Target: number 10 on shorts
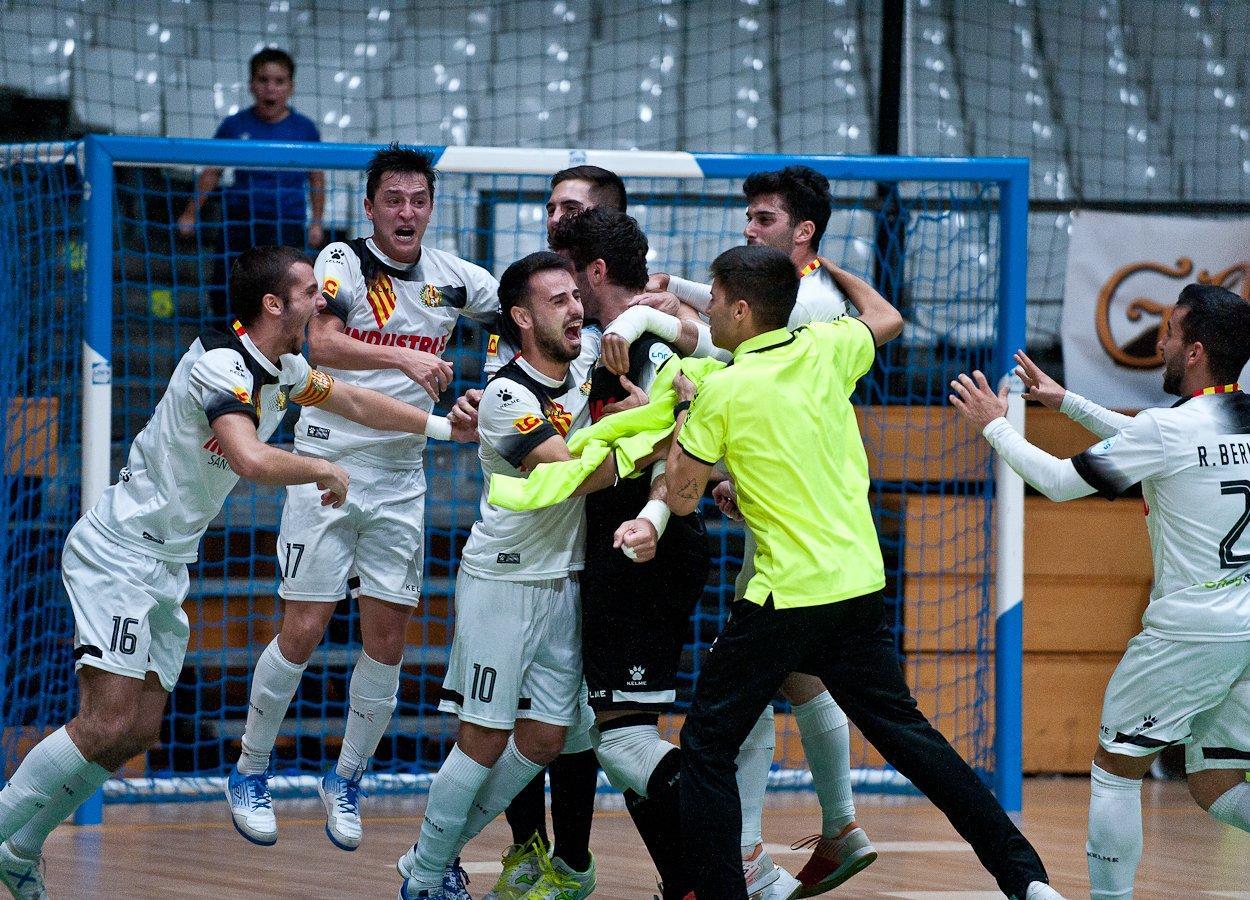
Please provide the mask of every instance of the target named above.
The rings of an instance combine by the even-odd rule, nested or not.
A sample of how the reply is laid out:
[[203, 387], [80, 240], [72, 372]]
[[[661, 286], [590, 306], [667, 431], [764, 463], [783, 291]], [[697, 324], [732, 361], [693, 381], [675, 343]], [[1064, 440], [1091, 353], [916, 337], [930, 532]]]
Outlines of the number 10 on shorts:
[[496, 683], [497, 671], [490, 666], [484, 667], [476, 662], [473, 666], [474, 672], [470, 695], [472, 699], [485, 703], [491, 703]]

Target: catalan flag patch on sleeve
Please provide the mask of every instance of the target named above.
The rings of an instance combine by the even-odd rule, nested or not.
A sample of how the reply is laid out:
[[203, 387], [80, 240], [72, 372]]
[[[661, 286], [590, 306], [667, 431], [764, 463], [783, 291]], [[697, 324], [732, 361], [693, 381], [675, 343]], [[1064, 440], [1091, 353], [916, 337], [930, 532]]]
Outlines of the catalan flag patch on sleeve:
[[333, 377], [327, 373], [315, 369], [311, 371], [307, 385], [299, 392], [291, 395], [290, 401], [302, 406], [318, 406], [328, 398], [332, 390], [334, 383]]

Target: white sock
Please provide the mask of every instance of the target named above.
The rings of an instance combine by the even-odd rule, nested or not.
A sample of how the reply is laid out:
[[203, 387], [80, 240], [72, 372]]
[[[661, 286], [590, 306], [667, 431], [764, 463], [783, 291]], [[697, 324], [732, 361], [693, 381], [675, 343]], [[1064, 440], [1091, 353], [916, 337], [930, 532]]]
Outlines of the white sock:
[[677, 747], [659, 737], [657, 725], [639, 725], [607, 729], [598, 733], [595, 749], [600, 764], [612, 785], [619, 791], [631, 790], [643, 797], [647, 797], [650, 778], [659, 762]]
[[460, 840], [475, 798], [492, 770], [475, 762], [455, 745], [435, 776], [429, 790], [427, 804], [418, 843], [402, 857], [399, 863], [400, 872], [418, 889], [437, 887], [441, 884], [443, 872], [461, 846]]
[[749, 855], [762, 840], [762, 820], [765, 797], [776, 742], [773, 710], [770, 704], [765, 709], [750, 733], [741, 746], [736, 760], [737, 768], [737, 782], [742, 806], [742, 822], [741, 845], [744, 857]]
[[38, 743], [26, 756], [0, 794], [0, 841], [9, 839], [47, 807], [56, 804], [56, 794], [78, 774], [99, 767], [85, 759], [73, 742], [65, 727], [61, 727]]
[[850, 744], [848, 719], [826, 690], [809, 701], [793, 707], [796, 723], [822, 811], [822, 834], [826, 837], [835, 837], [856, 818], [850, 778]]
[[1250, 832], [1250, 782], [1243, 782], [1224, 793], [1210, 806], [1209, 813], [1217, 820], [1246, 832]]
[[350, 705], [344, 740], [335, 772], [344, 778], [356, 781], [366, 768], [388, 726], [397, 703], [401, 664], [389, 665], [375, 661], [362, 651], [353, 670], [349, 688]]
[[460, 849], [502, 813], [521, 790], [544, 768], [528, 759], [517, 749], [514, 734], [509, 737], [506, 748], [491, 770], [478, 792], [469, 811], [459, 844], [454, 855], [459, 855]]
[[38, 858], [48, 836], [107, 781], [111, 772], [94, 763], [85, 760], [75, 773], [67, 777], [54, 792], [50, 801], [23, 826], [8, 839], [9, 846], [20, 855], [32, 859]]
[[1086, 848], [1091, 888], [1091, 898], [1132, 898], [1136, 869], [1142, 853], [1143, 841], [1141, 806], [1141, 780], [1125, 778], [1111, 774], [1093, 764], [1091, 771], [1091, 797]]
[[272, 750], [291, 701], [307, 664], [292, 664], [281, 655], [276, 635], [258, 659], [253, 676], [245, 732], [242, 738], [242, 753], [238, 762], [238, 771], [245, 775], [261, 774], [267, 770]]

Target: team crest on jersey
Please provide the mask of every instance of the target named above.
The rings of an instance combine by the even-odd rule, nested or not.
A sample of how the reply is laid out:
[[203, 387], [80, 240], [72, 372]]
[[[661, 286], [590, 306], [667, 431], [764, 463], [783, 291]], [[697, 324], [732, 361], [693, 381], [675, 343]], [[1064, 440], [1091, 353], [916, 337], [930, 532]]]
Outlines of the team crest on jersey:
[[283, 411], [287, 408], [289, 395], [289, 389], [283, 388], [277, 392], [275, 399], [275, 406], [278, 411]]
[[580, 388], [580, 392], [585, 396], [589, 396], [592, 388], [592, 379], [589, 379], [583, 383]]
[[420, 294], [421, 301], [428, 307], [437, 307], [442, 305], [443, 300], [442, 293], [437, 286], [431, 284], [427, 284], [422, 287]]
[[572, 414], [567, 411], [559, 402], [551, 401], [548, 407], [544, 410], [546, 414], [547, 419], [562, 437], [567, 435], [572, 423]]
[[543, 419], [532, 414], [528, 414], [519, 418], [514, 421], [514, 427], [520, 434], [528, 434], [543, 424]]
[[367, 295], [367, 301], [379, 328], [384, 327], [394, 313], [396, 306], [396, 296], [390, 276], [385, 273], [381, 273], [370, 283]]
[[322, 286], [322, 294], [329, 300], [335, 299], [339, 290], [340, 284], [338, 280], [333, 278], [326, 278]]

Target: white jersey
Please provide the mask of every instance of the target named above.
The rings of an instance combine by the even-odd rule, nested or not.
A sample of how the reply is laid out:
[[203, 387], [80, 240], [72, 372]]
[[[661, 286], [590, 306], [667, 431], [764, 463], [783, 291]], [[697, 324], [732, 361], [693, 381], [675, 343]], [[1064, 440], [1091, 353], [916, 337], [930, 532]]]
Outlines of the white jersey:
[[[325, 311], [343, 320], [347, 336], [368, 344], [404, 347], [442, 356], [461, 313], [492, 326], [498, 321], [497, 281], [484, 269], [439, 249], [423, 246], [418, 262], [405, 267], [381, 253], [370, 238], [328, 244], [318, 255], [314, 269], [327, 305]], [[295, 446], [300, 453], [333, 459], [349, 452], [371, 466], [395, 469], [421, 467], [425, 436], [373, 429], [319, 409], [304, 409], [297, 424]], [[426, 390], [397, 369], [342, 370], [324, 366], [335, 378], [386, 394], [430, 412], [434, 404]]]
[[[829, 272], [816, 259], [800, 269], [798, 294], [786, 327], [791, 330], [812, 322], [831, 322], [847, 313], [845, 300]], [[671, 278], [669, 287], [679, 299], [691, 304], [706, 317], [706, 310], [711, 298], [711, 288], [710, 284]]]
[[797, 297], [786, 327], [791, 330], [812, 322], [831, 322], [847, 313], [844, 299], [828, 270], [814, 261], [801, 271]]
[[210, 425], [223, 414], [242, 412], [252, 417], [260, 440], [268, 440], [283, 418], [289, 402], [314, 405], [328, 396], [330, 382], [299, 355], [283, 355], [277, 367], [258, 350], [237, 321], [233, 333], [208, 333], [195, 341], [181, 359], [151, 419], [134, 440], [118, 482], [110, 486], [86, 516], [114, 541], [166, 562], [194, 562], [200, 540], [238, 479], [223, 455]]
[[524, 477], [520, 467], [532, 450], [555, 435], [566, 437], [589, 422], [590, 372], [599, 356], [601, 332], [589, 325], [582, 330], [582, 349], [562, 383], [543, 375], [520, 356], [503, 366], [487, 385], [479, 407], [479, 453], [484, 481], [479, 520], [475, 523], [461, 557], [461, 566], [476, 577], [499, 580], [524, 581], [558, 578], [584, 568], [584, 497], [572, 498], [547, 508], [530, 511], [510, 511], [491, 506], [487, 500], [491, 474]]
[[1141, 482], [1154, 564], [1154, 583], [1143, 621], [1145, 633], [1178, 641], [1242, 641], [1250, 639], [1250, 472], [1250, 397], [1239, 390], [1195, 396], [1167, 409], [1143, 410], [1121, 431], [1072, 459], [1078, 474], [1102, 495], [1113, 499], [1134, 484]]

